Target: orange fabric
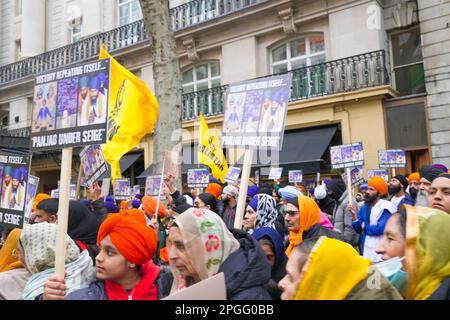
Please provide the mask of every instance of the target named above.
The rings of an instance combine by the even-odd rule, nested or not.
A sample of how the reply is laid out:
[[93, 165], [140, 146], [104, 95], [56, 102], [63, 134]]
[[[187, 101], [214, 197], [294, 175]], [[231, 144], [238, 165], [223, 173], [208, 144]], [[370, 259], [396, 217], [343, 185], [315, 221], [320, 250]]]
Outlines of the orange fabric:
[[165, 247], [160, 250], [160, 258], [167, 266], [169, 263], [169, 259], [167, 247]]
[[382, 178], [378, 176], [374, 176], [369, 180], [368, 185], [369, 186], [375, 188], [381, 196], [385, 196], [388, 192], [388, 185], [383, 178]]
[[320, 209], [316, 202], [312, 199], [308, 197], [302, 195], [298, 197], [299, 218], [300, 226], [298, 232], [290, 232], [289, 241], [291, 242], [286, 250], [286, 255], [289, 256], [297, 245], [301, 244], [302, 240], [302, 236], [303, 232], [307, 230], [317, 223], [320, 223]]
[[[157, 204], [157, 199], [146, 195], [142, 199], [142, 204], [144, 209], [146, 213], [150, 215], [154, 215], [156, 210]], [[162, 218], [166, 217], [166, 209], [162, 201], [160, 201], [158, 211], [158, 217]]]
[[146, 225], [146, 221], [144, 213], [137, 209], [131, 209], [118, 214], [109, 215], [99, 228], [97, 242], [99, 243], [109, 234], [111, 241], [121, 254], [129, 261], [138, 265], [141, 265], [149, 261], [154, 255], [156, 251], [158, 243], [158, 238], [156, 233], [153, 229]]
[[37, 205], [43, 200], [50, 198], [51, 197], [47, 194], [43, 193], [40, 193], [36, 195], [33, 203], [32, 210], [37, 210]]
[[209, 193], [215, 197], [217, 200], [222, 193], [222, 188], [219, 184], [215, 183], [210, 183], [205, 190], [205, 192]]
[[413, 181], [417, 181], [418, 183], [420, 179], [420, 175], [419, 172], [415, 172], [411, 173], [408, 177], [408, 184], [411, 184], [412, 182]]

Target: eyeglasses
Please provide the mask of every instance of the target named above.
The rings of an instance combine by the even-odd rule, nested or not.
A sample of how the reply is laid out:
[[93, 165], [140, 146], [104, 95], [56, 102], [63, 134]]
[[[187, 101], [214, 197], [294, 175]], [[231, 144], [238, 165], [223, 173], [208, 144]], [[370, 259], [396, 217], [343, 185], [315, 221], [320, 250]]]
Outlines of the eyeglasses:
[[295, 216], [295, 215], [299, 214], [299, 211], [286, 210], [285, 213], [286, 214], [291, 216]]

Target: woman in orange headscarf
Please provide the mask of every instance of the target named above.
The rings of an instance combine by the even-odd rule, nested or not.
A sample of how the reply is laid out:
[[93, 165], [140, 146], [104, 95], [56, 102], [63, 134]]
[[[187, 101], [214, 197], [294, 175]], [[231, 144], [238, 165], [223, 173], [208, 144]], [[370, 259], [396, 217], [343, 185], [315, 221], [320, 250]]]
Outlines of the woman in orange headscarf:
[[[157, 243], [157, 236], [155, 231], [146, 224], [146, 220], [143, 212], [137, 209], [131, 209], [121, 213], [110, 215], [102, 224], [98, 232], [98, 240], [100, 251], [96, 258], [96, 274], [97, 280], [87, 288], [70, 293], [65, 299], [72, 300], [155, 300], [167, 296], [170, 290], [172, 279], [170, 274], [162, 272], [151, 260], [156, 251]], [[65, 298], [65, 287], [64, 280], [52, 275], [44, 285], [44, 299], [55, 300], [61, 300]]]
[[21, 230], [16, 228], [11, 231], [6, 240], [3, 246], [0, 250], [0, 272], [3, 272], [19, 268], [23, 268], [23, 266], [19, 259], [18, 254], [17, 256], [18, 250], [19, 242]]
[[307, 239], [325, 235], [331, 238], [343, 240], [343, 236], [338, 232], [321, 226], [320, 221], [320, 209], [317, 203], [312, 198], [301, 195], [295, 199], [288, 196], [283, 198], [287, 203], [285, 209], [285, 222], [290, 232], [289, 241], [289, 245], [286, 250], [286, 254], [288, 257], [296, 246], [302, 243], [303, 239]]

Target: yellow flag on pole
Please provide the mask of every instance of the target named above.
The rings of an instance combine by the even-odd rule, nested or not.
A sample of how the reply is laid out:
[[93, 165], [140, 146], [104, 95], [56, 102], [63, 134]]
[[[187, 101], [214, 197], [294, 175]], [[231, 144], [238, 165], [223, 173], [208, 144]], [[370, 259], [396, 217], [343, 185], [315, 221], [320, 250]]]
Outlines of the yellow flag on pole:
[[102, 145], [102, 149], [106, 160], [111, 166], [111, 179], [113, 183], [115, 178], [121, 178], [121, 170], [119, 164], [119, 160], [139, 143], [144, 136], [152, 132], [158, 117], [159, 107], [156, 98], [145, 83], [124, 67], [117, 62], [106, 50], [103, 44], [100, 50], [99, 59], [110, 58], [109, 101], [107, 140], [106, 144]]
[[199, 137], [198, 156], [199, 162], [206, 165], [210, 167], [213, 176], [218, 179], [223, 183], [228, 170], [228, 166], [223, 150], [220, 145], [220, 137], [218, 134], [217, 130], [215, 130], [214, 135], [210, 135], [210, 132], [207, 124], [202, 114], [200, 114], [200, 124]]

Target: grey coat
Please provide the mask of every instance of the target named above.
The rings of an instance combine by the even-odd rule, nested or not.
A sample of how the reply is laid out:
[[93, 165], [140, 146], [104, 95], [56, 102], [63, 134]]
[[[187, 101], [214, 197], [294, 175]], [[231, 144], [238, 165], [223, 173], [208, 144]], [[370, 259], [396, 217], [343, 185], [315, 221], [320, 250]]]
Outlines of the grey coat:
[[[348, 192], [346, 190], [340, 198], [335, 207], [333, 211], [333, 217], [335, 230], [341, 232], [345, 241], [353, 246], [357, 246], [359, 242], [358, 235], [352, 226], [353, 217], [351, 212], [347, 210], [347, 206], [349, 202], [348, 196]], [[355, 198], [353, 198], [353, 204], [356, 206], [357, 203]]]

